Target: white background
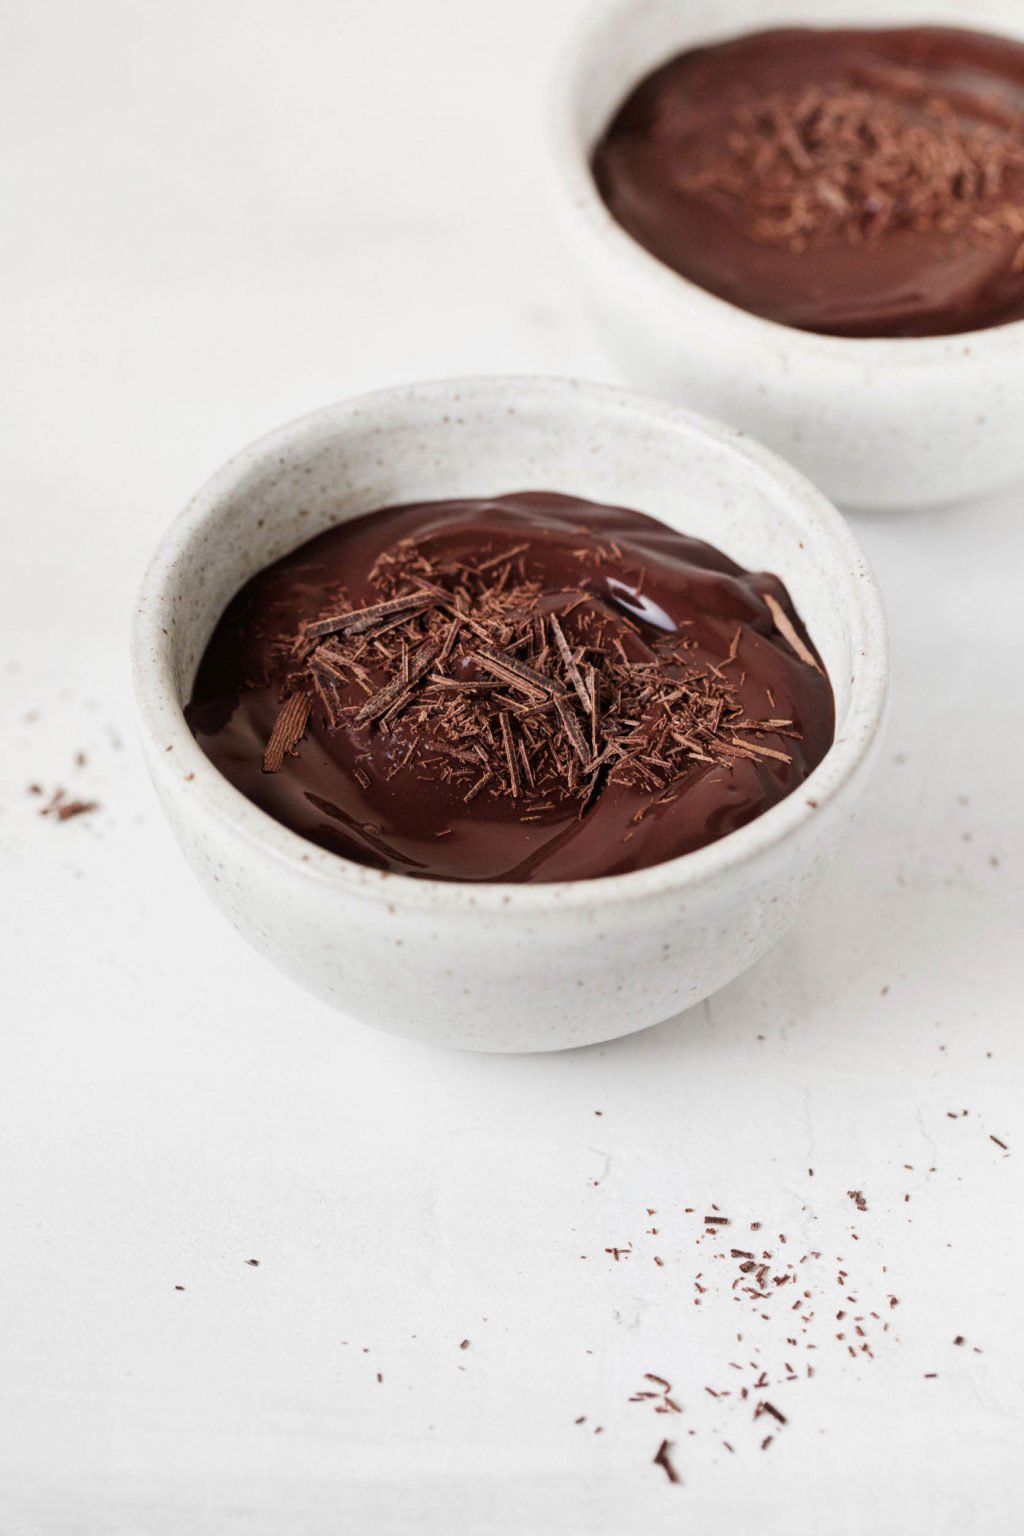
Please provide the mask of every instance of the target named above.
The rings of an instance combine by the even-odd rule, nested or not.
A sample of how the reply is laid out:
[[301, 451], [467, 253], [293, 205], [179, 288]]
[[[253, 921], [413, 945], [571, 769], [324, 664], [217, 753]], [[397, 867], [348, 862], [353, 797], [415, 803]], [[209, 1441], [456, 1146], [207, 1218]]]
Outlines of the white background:
[[[544, 215], [541, 100], [573, 0], [318, 0], [151, 4], [6, 1], [0, 13], [0, 356], [3, 374], [0, 618], [3, 997], [0, 1141], [0, 1531], [21, 1533], [509, 1533], [950, 1533], [1012, 1528], [1024, 1437], [1021, 1300], [1024, 738], [1021, 705], [1023, 501], [857, 523], [892, 615], [896, 676], [890, 734], [854, 840], [802, 927], [752, 972], [689, 1016], [617, 1045], [549, 1058], [491, 1059], [411, 1047], [348, 1022], [296, 992], [252, 956], [191, 883], [156, 810], [134, 743], [126, 642], [133, 592], [149, 550], [188, 494], [234, 449], [276, 423], [345, 394], [418, 377], [501, 369], [616, 377], [578, 315]], [[780, 1265], [820, 1251], [769, 1303], [735, 1295], [729, 1248], [757, 1243]], [[40, 817], [30, 782], [100, 799], [101, 811], [61, 824]], [[631, 1401], [649, 1371], [671, 1381], [680, 1416]], [[674, 1487], [651, 1459], [665, 1435], [684, 1483]], [[721, 1239], [696, 1243], [713, 1203], [732, 1220]], [[753, 1408], [765, 1396], [787, 1416], [784, 1428]], [[742, 1399], [763, 1367], [770, 1385]]]

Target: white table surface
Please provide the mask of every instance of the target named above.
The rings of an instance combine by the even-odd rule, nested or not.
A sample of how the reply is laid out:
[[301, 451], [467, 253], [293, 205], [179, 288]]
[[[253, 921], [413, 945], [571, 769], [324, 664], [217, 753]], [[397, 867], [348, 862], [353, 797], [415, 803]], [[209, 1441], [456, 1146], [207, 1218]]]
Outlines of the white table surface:
[[[0, 351], [3, 360], [0, 830], [3, 954], [0, 1095], [0, 1532], [21, 1533], [581, 1533], [759, 1531], [758, 1536], [978, 1532], [1013, 1528], [1024, 1437], [1021, 1311], [1024, 730], [1020, 705], [1024, 492], [974, 509], [857, 522], [891, 610], [896, 675], [890, 736], [854, 839], [801, 928], [741, 980], [689, 1016], [618, 1044], [555, 1057], [503, 1059], [433, 1052], [371, 1032], [310, 1001], [257, 961], [193, 886], [155, 807], [134, 740], [126, 629], [142, 563], [172, 514], [220, 460], [263, 429], [334, 398], [390, 382], [480, 369], [614, 375], [578, 315], [539, 203], [541, 91], [572, 0], [391, 0], [44, 3], [2, 13]], [[731, 1247], [772, 1251], [771, 1272], [799, 1275], [764, 1302], [735, 1291]], [[99, 812], [62, 823], [40, 817], [30, 782], [100, 799]], [[656, 1414], [645, 1374], [666, 1378], [682, 1413]], [[668, 1437], [681, 1487], [651, 1461]], [[697, 1243], [714, 1204], [732, 1225]], [[766, 1397], [788, 1422], [753, 1413]]]

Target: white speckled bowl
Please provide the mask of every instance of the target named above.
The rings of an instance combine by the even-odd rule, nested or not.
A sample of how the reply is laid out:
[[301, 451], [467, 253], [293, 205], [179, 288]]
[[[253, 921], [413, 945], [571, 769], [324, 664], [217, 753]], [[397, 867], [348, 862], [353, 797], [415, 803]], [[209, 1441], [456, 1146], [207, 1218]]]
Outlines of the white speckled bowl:
[[[553, 380], [481, 379], [408, 387], [339, 404], [287, 426], [240, 453], [203, 488], [167, 534], [144, 579], [134, 631], [135, 686], [146, 756], [164, 811], [199, 882], [257, 950], [309, 990], [357, 1019], [417, 1039], [493, 1051], [545, 1050], [597, 1042], [639, 1030], [696, 1003], [750, 965], [784, 932], [822, 876], [850, 820], [883, 712], [887, 675], [886, 631], [875, 584], [842, 517], [797, 473], [735, 432], [663, 403], [603, 388]], [[530, 488], [558, 490], [639, 509], [719, 546], [746, 567], [772, 569], [783, 578], [823, 657], [837, 697], [837, 740], [805, 786], [762, 817], [708, 848], [642, 871], [572, 884], [518, 885], [432, 882], [371, 870], [313, 846], [251, 804], [222, 777], [195, 743], [182, 716], [200, 656], [227, 601], [256, 571], [322, 530], [372, 508], [423, 498], [493, 494]]]
[[1021, 430], [1021, 382], [1024, 377], [1024, 322], [952, 337], [917, 339], [845, 339], [810, 334], [757, 317], [706, 292], [655, 259], [612, 218], [597, 192], [589, 167], [591, 150], [619, 104], [642, 76], [684, 49], [773, 26], [891, 26], [926, 23], [970, 27], [1024, 39], [1024, 4], [1019, 0], [597, 0], [585, 10], [556, 79], [552, 138], [556, 211], [563, 226], [579, 289], [609, 350], [632, 383], [736, 423], [797, 464], [841, 505], [852, 508], [904, 508], [957, 502], [999, 489], [1024, 475], [1024, 434]]

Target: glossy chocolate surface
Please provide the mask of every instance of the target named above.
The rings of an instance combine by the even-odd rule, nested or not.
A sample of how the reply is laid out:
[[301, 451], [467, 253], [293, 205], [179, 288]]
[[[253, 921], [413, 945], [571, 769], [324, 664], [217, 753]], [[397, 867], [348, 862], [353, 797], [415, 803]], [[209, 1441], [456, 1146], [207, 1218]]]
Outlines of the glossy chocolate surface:
[[[253, 578], [226, 608], [202, 659], [187, 714], [192, 731], [212, 762], [242, 793], [300, 835], [351, 860], [415, 876], [474, 881], [545, 881], [585, 879], [649, 866], [713, 842], [760, 815], [798, 787], [825, 754], [834, 736], [833, 693], [779, 579], [745, 572], [711, 546], [684, 537], [640, 513], [541, 491], [486, 499], [428, 503], [380, 510], [325, 532]], [[538, 614], [560, 613], [565, 637], [586, 671], [603, 647], [621, 667], [648, 666], [668, 646], [685, 646], [684, 665], [667, 669], [672, 678], [701, 674], [709, 688], [727, 678], [737, 721], [782, 721], [779, 732], [749, 726], [719, 732], [728, 761], [693, 761], [654, 788], [646, 768], [625, 783], [614, 758], [592, 774], [592, 789], [535, 790], [523, 783], [515, 798], [495, 782], [471, 796], [450, 776], [452, 735], [440, 716], [423, 721], [411, 706], [389, 723], [354, 721], [370, 690], [388, 682], [384, 671], [342, 690], [344, 724], [334, 729], [322, 699], [314, 696], [305, 735], [277, 772], [262, 772], [261, 758], [291, 683], [295, 636], [332, 609], [360, 610], [393, 596], [397, 585], [382, 586], [381, 565], [411, 548], [435, 569], [501, 571], [502, 560], [530, 590]], [[487, 675], [456, 651], [433, 667], [463, 681]], [[606, 683], [602, 709], [615, 708]]]
[[956, 29], [920, 27], [889, 30], [776, 30], [681, 54], [641, 82], [616, 114], [594, 152], [594, 174], [601, 194], [617, 221], [657, 258], [707, 290], [753, 313], [800, 329], [851, 337], [914, 337], [980, 330], [1024, 318], [1024, 44]]

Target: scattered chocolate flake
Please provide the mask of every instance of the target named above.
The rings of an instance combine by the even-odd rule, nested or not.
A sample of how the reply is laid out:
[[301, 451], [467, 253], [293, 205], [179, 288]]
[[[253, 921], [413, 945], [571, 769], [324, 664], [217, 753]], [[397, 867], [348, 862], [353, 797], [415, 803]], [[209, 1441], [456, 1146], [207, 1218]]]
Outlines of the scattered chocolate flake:
[[502, 712], [499, 716], [499, 724], [508, 770], [508, 778], [509, 790], [512, 798], [518, 798], [520, 791], [520, 782], [517, 755], [513, 745], [512, 729], [508, 712]]
[[998, 1137], [990, 1133], [989, 1139], [1002, 1149], [1002, 1150], [1007, 1151], [1009, 1150], [1007, 1144]]
[[414, 687], [429, 671], [439, 654], [440, 646], [436, 641], [427, 641], [411, 656], [406, 654], [398, 674], [383, 688], [371, 696], [355, 715], [356, 725], [374, 722], [400, 709], [412, 695]]
[[405, 614], [432, 606], [437, 599], [429, 593], [421, 591], [412, 593], [359, 610], [347, 612], [319, 620], [306, 626], [304, 633], [307, 640], [324, 638], [336, 633], [343, 633], [354, 636], [377, 628], [386, 620], [400, 614]]
[[[67, 799], [67, 792], [61, 787], [54, 791], [46, 805], [38, 812], [42, 816], [52, 816], [60, 823], [81, 815], [93, 813], [100, 808], [98, 800]], [[30, 793], [43, 794], [42, 789], [38, 786], [30, 786]]]
[[467, 1337], [461, 1341], [459, 1346], [460, 1350], [467, 1350], [470, 1346], [470, 1341]]
[[861, 1190], [849, 1190], [847, 1193], [848, 1197], [853, 1201], [859, 1211], [864, 1212], [868, 1210], [867, 1200]]
[[664, 1439], [661, 1443], [653, 1460], [653, 1464], [662, 1468], [671, 1483], [677, 1484], [681, 1482], [681, 1478], [673, 1465], [670, 1454], [674, 1443]]
[[282, 768], [286, 755], [294, 749], [304, 734], [311, 709], [311, 700], [306, 694], [292, 693], [282, 706], [263, 754], [262, 769], [263, 773], [276, 773]]
[[549, 626], [554, 637], [559, 654], [569, 680], [576, 692], [585, 711], [589, 713], [591, 706], [590, 693], [570, 649], [557, 614], [551, 613], [548, 618]]
[[80, 815], [91, 813], [99, 809], [98, 801], [73, 800], [64, 803], [57, 810], [57, 819], [62, 822]]
[[492, 568], [513, 560], [530, 548], [529, 543], [522, 543], [477, 564], [474, 568], [475, 574], [479, 575]]
[[244, 1261], [246, 1265], [253, 1267], [258, 1267], [260, 1264], [260, 1260], [255, 1258], [250, 1258]]
[[820, 673], [822, 669], [816, 657], [799, 635], [780, 602], [771, 593], [763, 593], [764, 600], [771, 614], [775, 627], [790, 646], [800, 660]]

